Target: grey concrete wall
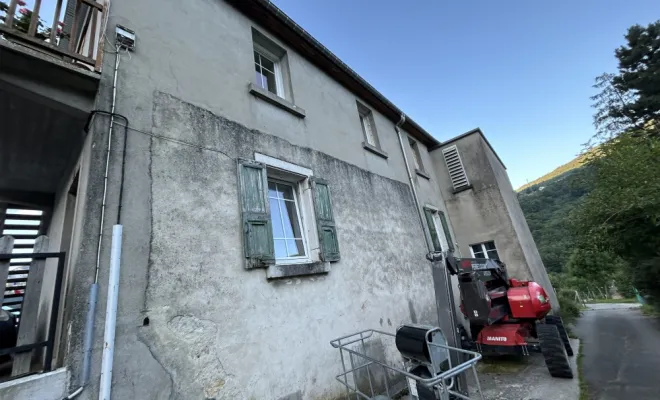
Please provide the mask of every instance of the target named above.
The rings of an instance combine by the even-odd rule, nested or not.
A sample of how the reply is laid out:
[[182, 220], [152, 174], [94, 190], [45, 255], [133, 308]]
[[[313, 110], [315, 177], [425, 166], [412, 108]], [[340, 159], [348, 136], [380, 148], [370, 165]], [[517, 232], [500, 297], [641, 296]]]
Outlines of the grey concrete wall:
[[0, 398], [4, 400], [23, 400], [27, 399], [44, 400], [61, 400], [66, 394], [66, 389], [68, 378], [68, 373], [65, 367], [52, 372], [24, 377], [18, 379], [0, 383]]
[[486, 145], [484, 149], [491, 165], [494, 174], [508, 214], [520, 245], [533, 280], [542, 285], [550, 297], [551, 303], [555, 311], [559, 311], [559, 304], [553, 287], [539, 253], [528, 225], [525, 217], [519, 203], [517, 195], [512, 186], [505, 168], [490, 148]]
[[[463, 257], [470, 257], [470, 245], [493, 240], [501, 258], [507, 265], [510, 277], [523, 280], [537, 280], [548, 292], [554, 308], [558, 307], [554, 293], [528, 228], [526, 232], [521, 225], [526, 223], [504, 168], [480, 134], [475, 133], [451, 142], [431, 152], [438, 181], [457, 235]], [[442, 154], [442, 149], [456, 144], [472, 188], [455, 194], [453, 189]]]
[[[130, 57], [122, 57], [119, 75], [117, 112], [127, 116], [134, 129], [217, 149], [229, 155], [182, 146], [133, 131], [128, 136], [123, 206], [124, 235], [112, 398], [158, 399], [163, 398], [276, 399], [293, 393], [309, 400], [342, 393], [334, 378], [340, 367], [339, 354], [329, 344], [330, 338], [368, 327], [381, 327], [392, 332], [399, 323], [414, 321], [438, 324], [438, 307], [448, 316], [446, 302], [436, 301], [422, 230], [409, 191], [404, 164], [393, 124], [376, 112], [374, 116], [381, 146], [390, 156], [386, 160], [365, 150], [354, 95], [293, 52], [288, 53], [295, 103], [307, 111], [302, 120], [247, 93], [253, 73], [251, 22], [224, 3], [195, 0], [184, 3], [114, 0], [107, 33], [110, 38], [117, 22], [136, 31], [139, 47]], [[244, 271], [236, 183], [236, 156], [252, 158], [255, 151], [308, 167], [331, 183], [342, 260], [325, 276], [267, 282], [263, 270]], [[93, 281], [107, 135], [107, 118], [99, 116], [93, 126], [81, 171], [80, 219], [76, 218], [77, 235], [72, 244], [76, 257], [69, 298], [71, 322], [67, 329], [65, 364], [71, 367], [73, 390], [80, 372], [83, 329], [89, 284]], [[98, 390], [111, 229], [117, 213], [122, 140], [121, 129], [116, 129], [112, 144], [110, 175], [99, 281], [100, 288], [90, 386], [80, 397], [94, 399]], [[110, 109], [113, 55], [107, 53], [96, 109]], [[430, 167], [431, 182], [417, 177], [422, 202], [444, 207]], [[185, 34], [172, 35], [172, 30], [187, 15], [195, 15], [195, 24], [186, 24]], [[383, 346], [383, 356], [393, 357], [392, 346]], [[447, 331], [449, 318], [442, 318], [439, 324]], [[429, 155], [421, 145], [422, 158], [430, 163]]]

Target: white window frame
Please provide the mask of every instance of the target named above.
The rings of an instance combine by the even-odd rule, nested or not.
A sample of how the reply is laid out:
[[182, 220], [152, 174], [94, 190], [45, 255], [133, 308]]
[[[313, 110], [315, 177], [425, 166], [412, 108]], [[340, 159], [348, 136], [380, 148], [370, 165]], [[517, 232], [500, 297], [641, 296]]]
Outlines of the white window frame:
[[443, 228], [442, 227], [442, 221], [440, 220], [439, 213], [440, 210], [436, 207], [431, 205], [425, 205], [426, 208], [432, 211], [434, 228], [440, 240], [440, 244], [443, 252], [447, 252], [449, 249], [449, 243]]
[[[255, 161], [263, 163], [267, 166], [267, 180], [279, 181], [294, 186], [294, 197], [298, 211], [298, 215], [306, 256], [302, 257], [298, 257], [276, 258], [276, 265], [306, 264], [320, 261], [320, 248], [319, 246], [315, 212], [313, 203], [311, 185], [311, 179], [314, 175], [311, 169], [291, 163], [259, 153], [255, 153]], [[296, 178], [297, 182], [292, 182], [286, 178], [281, 178], [277, 176], [271, 176], [270, 171], [274, 171], [283, 173], [288, 177]]]
[[[276, 264], [291, 264], [311, 261], [309, 254], [309, 249], [306, 231], [302, 216], [302, 209], [299, 204], [300, 191], [302, 184], [299, 182], [290, 182], [283, 179], [269, 177], [266, 181], [282, 185], [290, 186], [293, 191], [293, 195], [296, 212], [301, 234], [301, 238], [305, 255], [303, 256], [297, 256], [280, 258], [276, 258]], [[282, 213], [287, 211], [280, 207], [279, 210], [282, 226], [284, 226], [284, 222]], [[277, 238], [273, 237], [273, 240], [285, 240], [285, 245], [288, 254], [288, 246], [286, 243], [287, 238]], [[268, 195], [269, 201], [272, 198]], [[282, 199], [277, 199], [278, 203]], [[273, 214], [271, 209], [271, 219]]]
[[[283, 82], [281, 62], [281, 59], [257, 43], [253, 41], [253, 51], [259, 54], [270, 61], [274, 64], [274, 70], [276, 89], [277, 93], [274, 94], [286, 100], [286, 97]], [[267, 88], [263, 88], [262, 84], [257, 86], [262, 89], [270, 92]], [[253, 62], [254, 65], [254, 59]]]
[[476, 258], [473, 248], [473, 246], [480, 246], [484, 256], [483, 258], [487, 259], [491, 259], [488, 254], [488, 251], [485, 245], [485, 244], [490, 243], [492, 243], [499, 256], [499, 250], [498, 252], [497, 246], [494, 240], [491, 240], [483, 242], [469, 245], [469, 247], [472, 258]]
[[417, 141], [410, 137], [409, 138], [409, 144], [413, 154], [413, 161], [415, 165], [416, 170], [420, 171], [424, 171], [424, 166], [422, 162], [421, 155], [421, 153], [419, 149], [419, 145]]
[[[380, 149], [380, 143], [376, 127], [376, 123], [373, 111], [368, 107], [363, 104], [359, 101], [356, 101], [360, 122], [361, 127], [363, 134], [364, 139], [364, 143], [374, 148]], [[369, 135], [366, 131], [370, 131], [374, 143], [369, 143]]]

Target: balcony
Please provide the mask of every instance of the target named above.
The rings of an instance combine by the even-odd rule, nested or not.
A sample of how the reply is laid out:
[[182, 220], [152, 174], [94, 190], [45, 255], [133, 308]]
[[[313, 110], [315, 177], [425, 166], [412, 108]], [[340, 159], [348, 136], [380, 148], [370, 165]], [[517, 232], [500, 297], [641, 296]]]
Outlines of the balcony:
[[[91, 0], [0, 0], [0, 132], [0, 200], [12, 201], [11, 197], [24, 197], [28, 192], [38, 196], [53, 195], [78, 158], [84, 139], [83, 128], [88, 115], [93, 108], [99, 85], [103, 50], [102, 32], [105, 26], [107, 3], [101, 4]], [[49, 204], [34, 204], [41, 207]]]
[[100, 72], [103, 52], [103, 44], [101, 40], [106, 13], [106, 5], [90, 0], [43, 0], [0, 0], [0, 33], [4, 39], [53, 57], [81, 68], [93, 71]]
[[[85, 149], [91, 148], [83, 128], [95, 104], [100, 81], [108, 1], [76, 0], [0, 0], [0, 236], [12, 237], [12, 249], [0, 249], [0, 302], [5, 316], [10, 315], [19, 337], [14, 344], [0, 350], [0, 399], [25, 398], [12, 395], [20, 385], [30, 394], [36, 385], [55, 381], [64, 389], [66, 376], [54, 370], [63, 368], [63, 355], [58, 349], [63, 328], [66, 323], [63, 308], [67, 301], [65, 286], [70, 262], [64, 254], [69, 254], [74, 230], [74, 215], [82, 205], [77, 202], [78, 176], [83, 175], [81, 157]], [[62, 395], [51, 390], [51, 398], [61, 399]], [[40, 240], [47, 240], [40, 250], [36, 249]], [[40, 258], [37, 253], [48, 254], [48, 259]], [[31, 333], [26, 341], [23, 331]]]

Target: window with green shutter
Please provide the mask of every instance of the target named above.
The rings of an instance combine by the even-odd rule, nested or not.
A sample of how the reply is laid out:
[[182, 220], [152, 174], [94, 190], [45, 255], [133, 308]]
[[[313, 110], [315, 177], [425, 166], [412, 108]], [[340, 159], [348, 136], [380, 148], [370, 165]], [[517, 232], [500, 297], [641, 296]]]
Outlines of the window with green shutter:
[[442, 251], [442, 247], [440, 241], [437, 228], [434, 217], [435, 210], [430, 209], [425, 207], [424, 210], [429, 231], [432, 241], [433, 246], [435, 251]]
[[447, 240], [448, 246], [449, 251], [453, 252], [455, 250], [451, 234], [446, 217], [444, 213], [440, 211], [438, 211], [438, 215], [440, 219], [445, 236]]
[[443, 212], [429, 206], [430, 207], [424, 207], [424, 211], [433, 246], [435, 251], [454, 251], [454, 247], [451, 235], [445, 214]]
[[313, 178], [312, 183], [312, 187], [314, 195], [313, 200], [315, 209], [321, 256], [322, 261], [332, 262], [339, 261], [340, 257], [339, 247], [334, 219], [333, 210], [329, 187], [327, 182], [321, 179]]
[[[330, 262], [339, 261], [340, 256], [329, 185], [326, 181], [313, 177], [310, 169], [257, 153], [255, 157], [257, 161], [239, 160], [240, 200], [242, 211], [246, 268], [267, 267], [274, 264], [281, 266], [291, 267], [291, 274], [296, 275], [295, 271], [308, 271], [292, 265], [313, 264], [321, 261]], [[310, 246], [307, 239], [318, 234], [318, 253], [315, 246]], [[284, 270], [279, 269], [276, 276], [281, 277]], [[305, 220], [305, 215], [313, 218]]]
[[239, 160], [239, 169], [240, 198], [242, 209], [242, 217], [244, 236], [244, 252], [246, 259], [246, 269], [264, 267], [275, 262], [274, 246], [267, 193], [267, 174], [265, 164], [247, 160]]

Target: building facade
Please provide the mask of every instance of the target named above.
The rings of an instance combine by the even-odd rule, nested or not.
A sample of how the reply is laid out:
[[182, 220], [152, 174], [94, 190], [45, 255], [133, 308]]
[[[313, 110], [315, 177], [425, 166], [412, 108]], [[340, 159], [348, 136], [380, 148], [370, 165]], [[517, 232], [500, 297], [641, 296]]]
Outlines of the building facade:
[[[53, 157], [53, 166], [27, 175], [27, 168], [2, 171], [1, 186], [5, 210], [35, 206], [43, 208], [41, 233], [49, 237], [49, 250], [67, 253], [59, 307], [41, 312], [42, 320], [58, 311], [54, 351], [54, 372], [0, 383], [2, 398], [19, 398], [30, 390], [42, 399], [59, 399], [85, 385], [78, 398], [91, 400], [99, 395], [109, 287], [111, 250], [121, 244], [112, 386], [112, 399], [336, 399], [346, 394], [334, 379], [341, 366], [338, 352], [328, 343], [336, 337], [370, 327], [391, 331], [401, 324], [413, 322], [440, 326], [446, 333], [464, 321], [453, 305], [460, 300], [453, 281], [424, 258], [431, 249], [498, 256], [514, 268], [512, 276], [527, 278], [544, 271], [505, 172], [494, 151], [482, 149], [483, 135], [470, 135], [442, 143], [419, 126], [277, 8], [265, 0], [164, 2], [115, 0], [90, 13], [86, 27], [95, 27], [79, 49], [85, 54], [96, 54], [96, 63], [82, 73], [87, 95], [60, 130], [69, 135], [68, 157]], [[377, 342], [370, 350], [376, 356], [395, 361], [398, 356], [390, 344]], [[486, 186], [500, 192], [492, 218], [476, 221], [475, 215], [489, 215]], [[126, 44], [113, 48], [117, 29], [136, 35], [130, 55]], [[34, 89], [25, 86], [18, 94], [2, 93], [5, 99], [31, 99]], [[467, 185], [455, 170], [450, 145], [455, 145]], [[51, 299], [57, 284], [54, 276], [46, 280], [45, 299]], [[69, 92], [41, 94], [60, 105]], [[98, 302], [89, 318], [90, 291], [98, 290]], [[113, 244], [113, 227], [121, 224], [124, 237]], [[19, 150], [39, 161], [37, 152], [27, 146]], [[18, 85], [16, 76], [1, 76], [8, 85]], [[91, 347], [87, 353], [85, 343], [92, 326]], [[67, 70], [79, 83], [81, 71]], [[47, 135], [35, 126], [34, 135]]]

